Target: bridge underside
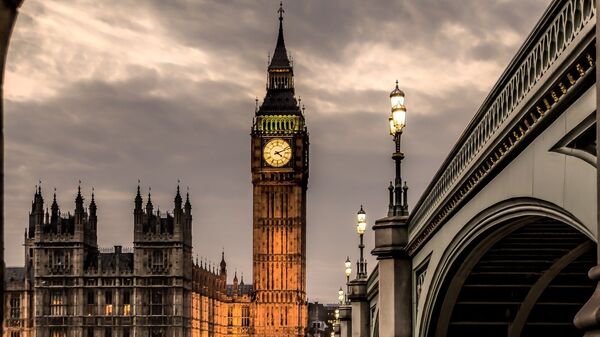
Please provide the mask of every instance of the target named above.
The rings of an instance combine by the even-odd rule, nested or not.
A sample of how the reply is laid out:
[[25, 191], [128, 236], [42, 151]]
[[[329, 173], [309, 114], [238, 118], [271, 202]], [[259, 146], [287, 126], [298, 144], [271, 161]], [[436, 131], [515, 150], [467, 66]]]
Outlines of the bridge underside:
[[586, 277], [588, 270], [596, 264], [595, 244], [585, 236], [571, 226], [549, 219], [536, 217], [518, 220], [506, 225], [514, 227], [513, 231], [495, 240], [493, 233], [467, 251], [454, 268], [454, 273], [447, 279], [441, 307], [438, 311], [439, 319], [434, 321], [437, 326], [433, 335], [437, 337], [496, 336], [510, 337], [525, 336], [581, 336], [581, 332], [574, 327], [572, 322], [576, 313], [590, 297], [596, 285]]

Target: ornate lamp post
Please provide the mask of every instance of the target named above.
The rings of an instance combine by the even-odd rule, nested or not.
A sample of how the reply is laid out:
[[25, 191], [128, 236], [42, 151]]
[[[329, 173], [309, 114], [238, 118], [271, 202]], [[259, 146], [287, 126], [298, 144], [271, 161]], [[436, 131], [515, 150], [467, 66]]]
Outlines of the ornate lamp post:
[[366, 228], [366, 214], [364, 210], [362, 204], [357, 214], [357, 223], [356, 230], [359, 237], [359, 245], [360, 257], [357, 263], [357, 278], [367, 278], [367, 272], [366, 261], [363, 254], [364, 249], [364, 245], [363, 238]]
[[406, 251], [408, 240], [408, 225], [407, 184], [402, 182], [401, 171], [401, 165], [404, 155], [401, 150], [401, 137], [406, 125], [406, 118], [405, 93], [400, 89], [396, 80], [396, 86], [390, 94], [391, 112], [388, 118], [389, 124], [389, 132], [393, 137], [395, 148], [392, 158], [395, 164], [395, 176], [394, 183], [390, 182], [389, 191], [389, 207], [387, 217], [377, 220], [372, 228], [375, 232], [375, 247], [371, 252], [378, 258], [379, 280], [379, 336], [408, 337], [412, 335], [412, 262]]
[[340, 303], [339, 303], [340, 305], [344, 304], [345, 295], [343, 290], [341, 286], [340, 289], [338, 291], [338, 299]]
[[[347, 287], [346, 294], [350, 293], [349, 292], [349, 284], [350, 280], [349, 279], [352, 271], [351, 266], [351, 262], [348, 255], [346, 262], [345, 260], [345, 273], [347, 282], [346, 283]], [[346, 298], [346, 304], [348, 304], [348, 298]]]
[[406, 125], [406, 118], [405, 95], [403, 91], [398, 88], [398, 81], [396, 81], [396, 88], [390, 93], [391, 113], [389, 117], [389, 130], [394, 139], [395, 145], [395, 151], [392, 157], [395, 163], [395, 177], [394, 184], [390, 183], [389, 190], [389, 198], [390, 200], [388, 216], [408, 215], [407, 196], [407, 188], [406, 183], [402, 187], [401, 168], [401, 162], [405, 155], [401, 151], [401, 137], [403, 130]]

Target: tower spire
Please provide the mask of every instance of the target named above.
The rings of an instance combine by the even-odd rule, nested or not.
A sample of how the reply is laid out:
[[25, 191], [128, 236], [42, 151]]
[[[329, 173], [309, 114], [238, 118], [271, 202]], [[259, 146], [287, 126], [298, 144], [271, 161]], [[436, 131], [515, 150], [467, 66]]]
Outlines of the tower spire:
[[285, 45], [283, 29], [283, 13], [285, 13], [282, 2], [280, 2], [280, 8], [278, 9], [279, 17], [279, 30], [276, 47], [272, 57], [271, 62], [269, 68], [281, 68], [290, 67], [290, 62]]
[[220, 264], [220, 275], [222, 276], [226, 276], [227, 273], [226, 268], [226, 263], [224, 253], [224, 249], [223, 247], [222, 254], [222, 258]]
[[189, 215], [191, 214], [191, 205], [189, 197], [189, 187], [187, 187], [186, 199], [184, 207], [185, 211], [186, 214]]
[[142, 208], [142, 198], [140, 188], [140, 181], [138, 178], [137, 193], [135, 199], [135, 210], [141, 212]]
[[181, 210], [182, 204], [182, 198], [180, 192], [180, 181], [178, 178], [177, 184], [177, 188], [176, 195], [174, 201], [176, 211], [177, 210]]
[[76, 208], [75, 210], [76, 214], [81, 214], [84, 212], [83, 203], [83, 198], [81, 194], [81, 180], [79, 180], [78, 184], [78, 188], [77, 195], [75, 201]]
[[146, 211], [148, 215], [152, 215], [153, 211], [153, 205], [151, 199], [151, 187], [149, 187], [148, 196], [148, 198], [146, 206]]
[[89, 207], [90, 209], [90, 214], [91, 214], [95, 215], [97, 207], [95, 201], [95, 191], [93, 186], [92, 188], [91, 199]]
[[56, 188], [54, 188], [53, 199], [52, 206], [51, 204], [52, 219], [55, 219], [57, 216], [58, 218], [58, 212], [59, 208], [57, 203], [56, 194]]
[[94, 187], [92, 187], [91, 200], [89, 206], [89, 214], [90, 214], [89, 218], [90, 226], [92, 230], [96, 230], [97, 226], [97, 206], [95, 202], [95, 194]]

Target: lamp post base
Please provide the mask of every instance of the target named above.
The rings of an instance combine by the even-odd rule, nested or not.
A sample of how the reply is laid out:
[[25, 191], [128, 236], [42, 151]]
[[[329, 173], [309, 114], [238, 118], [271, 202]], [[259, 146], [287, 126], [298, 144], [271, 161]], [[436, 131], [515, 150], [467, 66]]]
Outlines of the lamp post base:
[[352, 337], [352, 307], [349, 305], [341, 305], [339, 308], [339, 318], [340, 322], [339, 327], [339, 337]]
[[408, 242], [408, 231], [407, 216], [393, 216], [377, 220], [373, 228], [375, 232], [375, 247], [371, 253], [376, 256], [379, 261], [379, 336], [400, 337], [412, 337], [412, 259], [406, 252], [406, 246]]
[[350, 298], [352, 309], [352, 330], [354, 336], [369, 336], [370, 321], [369, 318], [369, 304], [367, 294], [367, 278], [360, 278], [350, 281], [350, 287], [349, 298]]

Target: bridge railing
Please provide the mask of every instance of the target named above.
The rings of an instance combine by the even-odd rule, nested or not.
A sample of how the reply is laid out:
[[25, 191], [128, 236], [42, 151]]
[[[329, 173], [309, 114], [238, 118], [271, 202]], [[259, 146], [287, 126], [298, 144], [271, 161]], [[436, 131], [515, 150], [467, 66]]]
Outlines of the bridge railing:
[[554, 0], [502, 75], [455, 145], [414, 208], [409, 220], [411, 236], [426, 226], [446, 202], [451, 191], [469, 170], [474, 161], [491, 140], [495, 138], [518, 112], [524, 99], [528, 99], [539, 87], [545, 74], [554, 68], [578, 37], [593, 30], [596, 12], [595, 0]]

